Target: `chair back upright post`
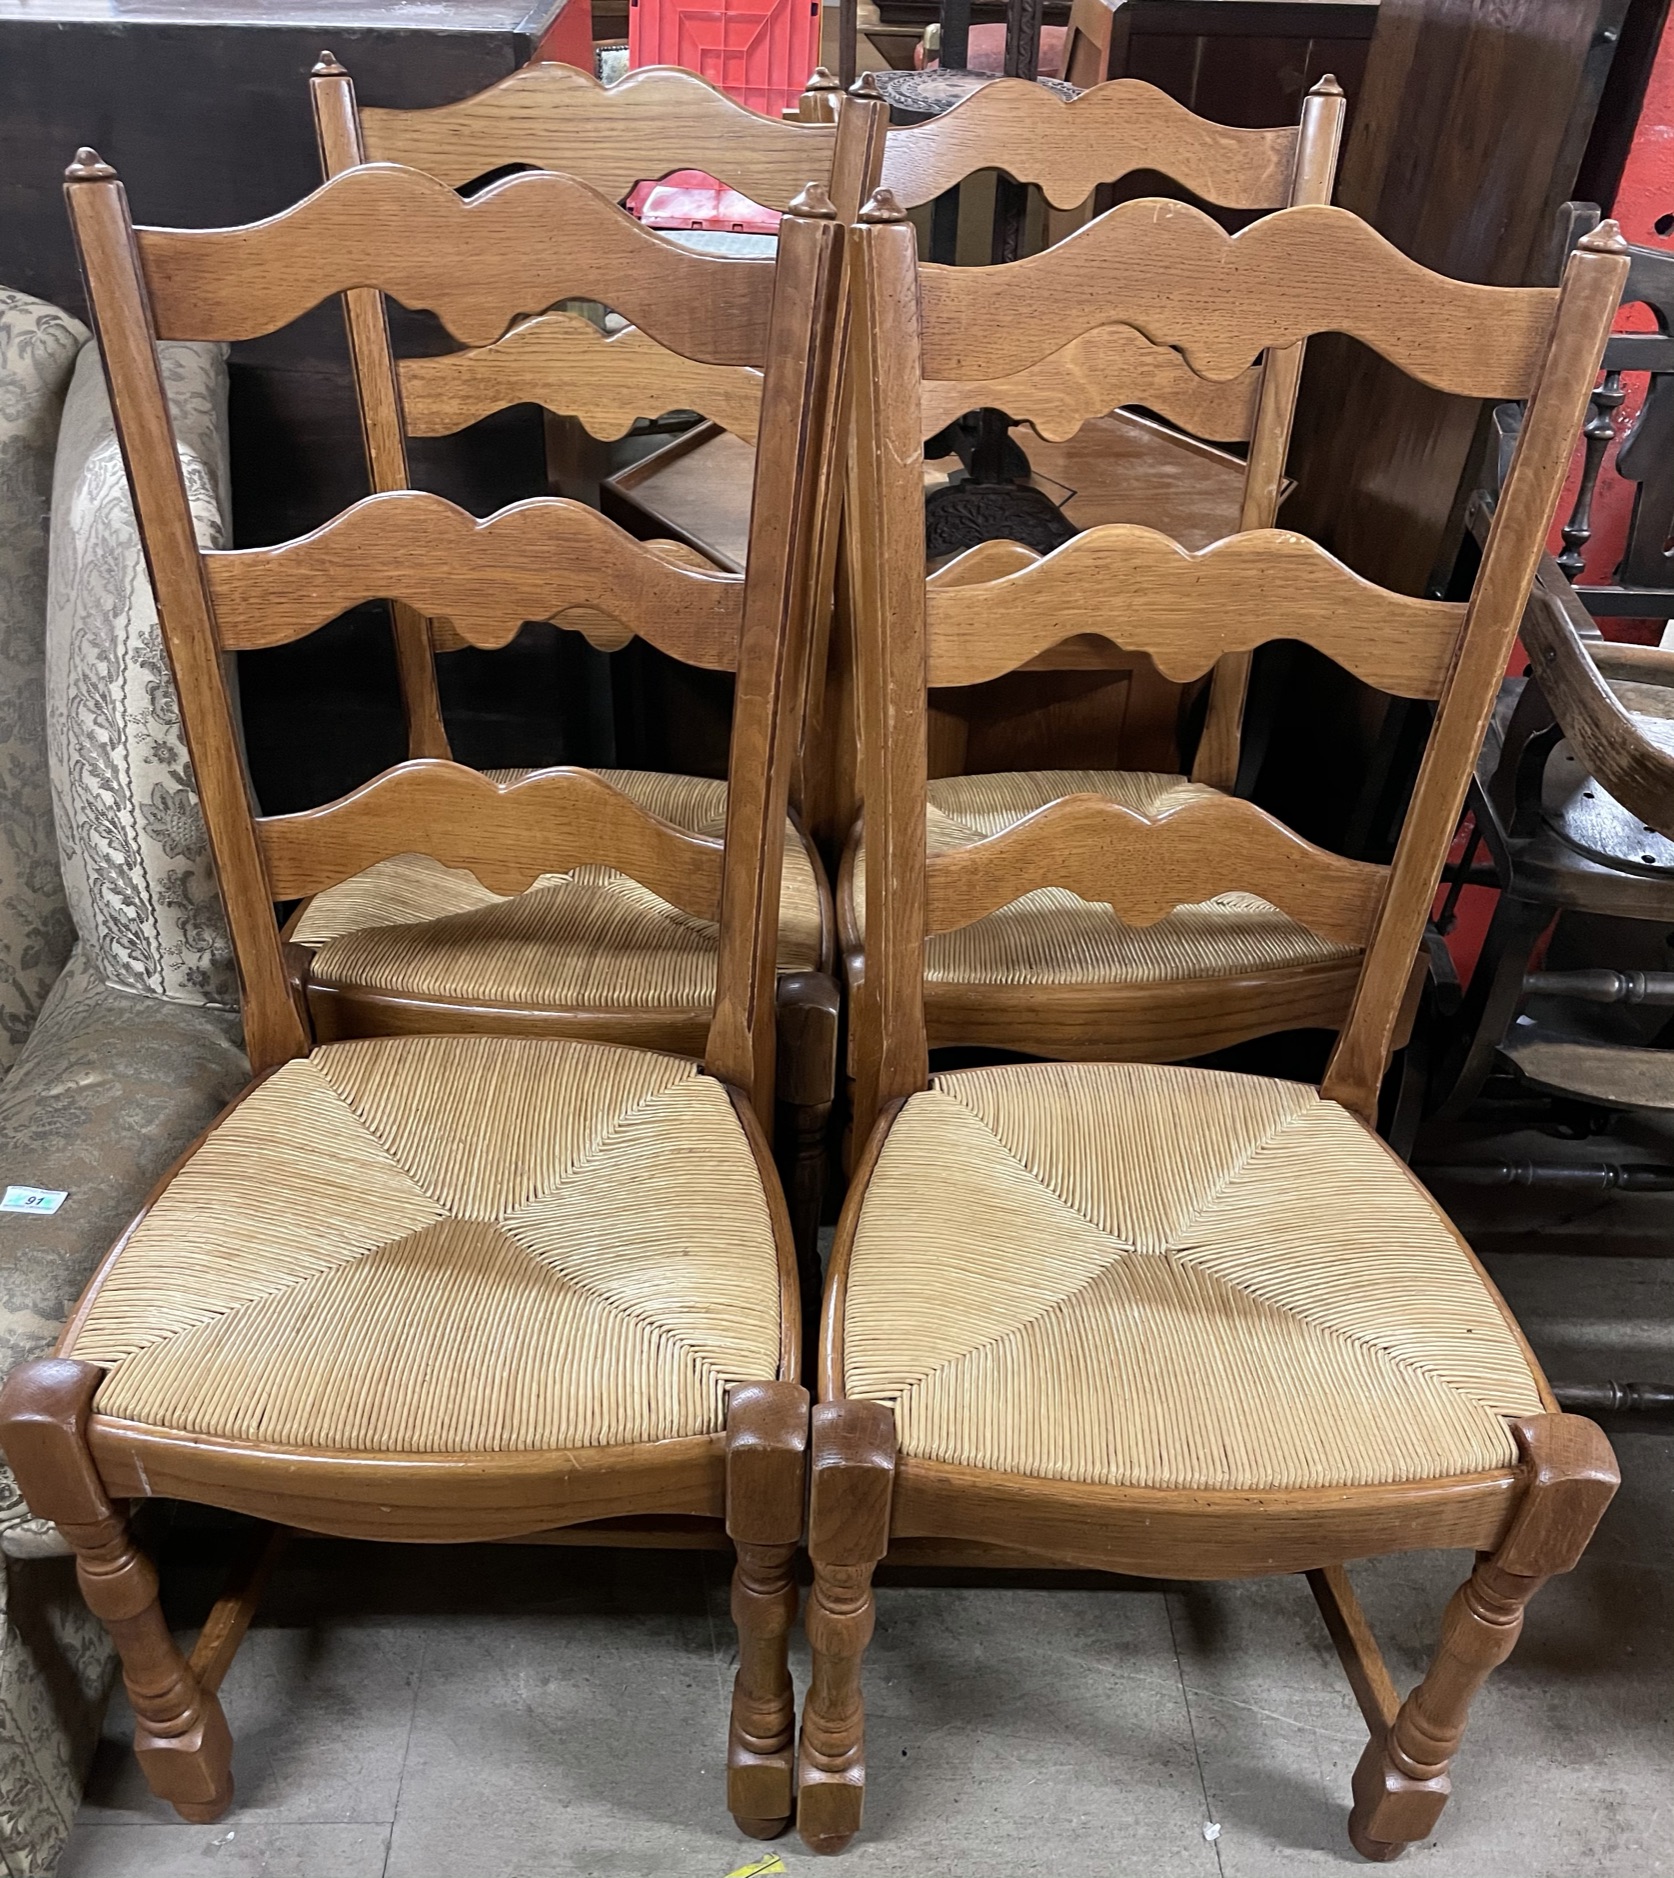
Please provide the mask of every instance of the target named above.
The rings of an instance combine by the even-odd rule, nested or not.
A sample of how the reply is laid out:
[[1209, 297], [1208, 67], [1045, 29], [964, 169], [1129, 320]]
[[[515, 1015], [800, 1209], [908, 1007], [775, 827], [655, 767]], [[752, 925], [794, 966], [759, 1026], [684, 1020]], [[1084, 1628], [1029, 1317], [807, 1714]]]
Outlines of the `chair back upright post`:
[[1550, 340], [1493, 518], [1470, 599], [1458, 656], [1449, 674], [1393, 857], [1387, 899], [1345, 1022], [1322, 1083], [1322, 1092], [1367, 1117], [1374, 1116], [1402, 996], [1438, 888], [1441, 872], [1549, 534], [1627, 276], [1630, 252], [1613, 220], [1583, 238], [1565, 266]]
[[242, 755], [242, 742], [221, 669], [223, 655], [161, 374], [147, 282], [142, 271], [126, 196], [114, 169], [85, 147], [66, 173], [66, 200], [88, 290], [90, 320], [97, 339], [166, 649], [181, 700], [182, 719], [240, 982], [245, 1048], [255, 1074], [307, 1053], [311, 1040], [308, 1018], [284, 971]]
[[[777, 264], [693, 255], [660, 240], [585, 185], [553, 172], [514, 176], [464, 203], [436, 178], [395, 166], [351, 169], [284, 214], [252, 227], [214, 230], [135, 229], [116, 173], [84, 151], [67, 177], [68, 201], [240, 973], [249, 1053], [258, 1073], [311, 1048], [307, 1019], [285, 973], [273, 903], [312, 896], [392, 855], [420, 852], [505, 894], [583, 865], [613, 866], [694, 918], [720, 921], [720, 984], [707, 1061], [765, 1117], [773, 1113], [773, 975], [795, 677], [804, 649], [815, 535], [829, 473], [831, 365], [841, 234], [823, 193], [790, 205]], [[480, 521], [437, 496], [408, 489], [372, 494], [300, 540], [254, 550], [199, 550], [157, 362], [157, 339], [239, 340], [277, 329], [327, 299], [355, 289], [430, 308], [465, 345], [490, 345], [522, 315], [576, 294], [618, 305], [670, 349], [707, 365], [762, 372], [762, 444], [753, 502], [750, 571], [740, 578], [669, 561], [584, 506], [547, 497], [521, 503]], [[450, 621], [462, 644], [503, 647], [526, 619], [598, 611], [688, 661], [738, 675], [725, 842], [683, 831], [584, 769], [549, 769], [504, 785], [441, 758], [409, 760], [321, 809], [270, 818], [255, 815], [221, 663], [226, 653], [295, 641], [362, 600], [382, 596]]]
[[[919, 270], [913, 231], [882, 191], [850, 232], [856, 378], [849, 500], [861, 682], [866, 841], [865, 970], [854, 1004], [857, 1142], [889, 1106], [928, 1085], [923, 945], [1045, 887], [1065, 889], [1139, 927], [1227, 892], [1251, 893], [1362, 960], [1351, 1006], [1322, 1090], [1371, 1124], [1403, 996], [1471, 770], [1531, 584], [1627, 267], [1613, 224], [1576, 250], [1561, 288], [1487, 288], [1449, 280], [1413, 264], [1354, 215], [1322, 205], [1281, 210], [1232, 238], [1185, 204], [1125, 203], [1058, 248], [1008, 267]], [[1304, 537], [1254, 526], [1192, 554], [1147, 527], [1112, 523], [1084, 531], [1049, 557], [994, 556], [988, 543], [927, 582], [923, 566], [920, 402], [925, 381], [1043, 371], [1077, 334], [1118, 320], [1217, 379], [1319, 331], [1348, 331], [1415, 378], [1463, 396], [1525, 396], [1530, 408], [1470, 603], [1423, 600], [1374, 587]], [[1084, 632], [1148, 655], [1180, 682], [1276, 638], [1302, 639], [1378, 689], [1439, 705], [1416, 791], [1390, 868], [1317, 849], [1252, 802], [1195, 785], [1147, 814], [1097, 794], [1063, 798], [992, 837], [926, 854], [927, 689], [986, 681]]]
[[[800, 755], [810, 657], [824, 613], [825, 544], [833, 531], [843, 292], [843, 231], [827, 192], [816, 186], [795, 199], [781, 229], [775, 280], [775, 342], [766, 359], [752, 496], [752, 523], [733, 711], [716, 1003], [704, 1061], [712, 1073], [749, 1094], [766, 1128], [773, 1122], [777, 937], [783, 858], [782, 831]], [[781, 301], [791, 310], [810, 307], [812, 320], [779, 312]]]
[[[1277, 519], [1304, 358], [1305, 342], [1268, 349], [1263, 359], [1255, 423], [1251, 437], [1239, 519], [1240, 530], [1272, 527]], [[1230, 792], [1236, 785], [1251, 655], [1234, 654], [1217, 663], [1211, 682], [1206, 717], [1192, 769], [1192, 779]], [[1328, 203], [1332, 196], [1346, 112], [1346, 98], [1334, 77], [1327, 75], [1307, 94], [1298, 135], [1296, 161], [1288, 201], [1289, 206]]]
[[[375, 493], [411, 487], [400, 389], [382, 293], [369, 289], [351, 289], [343, 295], [345, 324], [370, 486]], [[450, 749], [441, 711], [430, 623], [401, 601], [389, 606], [410, 757], [449, 757]], [[325, 51], [311, 73], [310, 94], [323, 173], [328, 179], [366, 162], [352, 80], [330, 51]]]

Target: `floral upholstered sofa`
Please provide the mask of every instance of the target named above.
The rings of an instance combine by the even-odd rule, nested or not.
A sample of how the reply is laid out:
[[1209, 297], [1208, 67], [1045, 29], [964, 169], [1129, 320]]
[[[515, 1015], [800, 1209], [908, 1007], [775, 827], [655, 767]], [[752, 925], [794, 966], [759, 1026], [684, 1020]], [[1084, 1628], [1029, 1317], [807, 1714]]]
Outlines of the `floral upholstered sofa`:
[[[229, 947], [97, 356], [84, 327], [31, 296], [0, 290], [0, 1183], [66, 1193], [52, 1215], [0, 1210], [0, 1372], [48, 1348], [88, 1275], [159, 1177], [245, 1081]], [[116, 1666], [103, 1632], [82, 1606], [65, 1545], [51, 1525], [32, 1517], [0, 1463], [0, 1878], [52, 1873], [73, 1817]], [[196, 517], [206, 540], [220, 538], [226, 510], [225, 363], [216, 347], [172, 346], [164, 363]]]

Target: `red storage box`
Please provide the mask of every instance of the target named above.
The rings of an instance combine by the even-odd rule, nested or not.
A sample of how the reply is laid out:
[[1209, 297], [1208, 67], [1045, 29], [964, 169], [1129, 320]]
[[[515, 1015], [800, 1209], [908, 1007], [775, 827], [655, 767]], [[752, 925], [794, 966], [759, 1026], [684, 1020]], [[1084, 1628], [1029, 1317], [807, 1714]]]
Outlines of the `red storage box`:
[[634, 68], [652, 64], [678, 65], [701, 74], [743, 106], [774, 119], [797, 104], [809, 76], [819, 62], [820, 0], [653, 0], [629, 0], [629, 66]]
[[754, 202], [701, 171], [681, 169], [658, 181], [640, 182], [626, 199], [627, 210], [648, 227], [675, 230], [694, 229], [776, 235], [781, 214]]

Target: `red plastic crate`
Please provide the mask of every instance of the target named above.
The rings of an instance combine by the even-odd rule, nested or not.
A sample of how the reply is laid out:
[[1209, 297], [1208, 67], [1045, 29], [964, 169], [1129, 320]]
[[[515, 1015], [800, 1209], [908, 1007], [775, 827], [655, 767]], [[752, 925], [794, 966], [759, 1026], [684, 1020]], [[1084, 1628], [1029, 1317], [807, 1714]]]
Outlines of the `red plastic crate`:
[[746, 108], [776, 118], [796, 104], [819, 58], [820, 0], [645, 0], [629, 0], [629, 66], [635, 68], [651, 64], [678, 65], [701, 74]]

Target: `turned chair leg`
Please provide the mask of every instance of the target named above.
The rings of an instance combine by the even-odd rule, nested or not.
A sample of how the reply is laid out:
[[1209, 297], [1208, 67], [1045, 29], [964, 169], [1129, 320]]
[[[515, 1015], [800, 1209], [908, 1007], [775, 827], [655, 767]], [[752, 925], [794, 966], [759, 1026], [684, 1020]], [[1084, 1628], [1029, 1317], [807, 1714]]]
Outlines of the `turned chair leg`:
[[230, 1734], [216, 1694], [202, 1687], [168, 1630], [159, 1604], [156, 1571], [135, 1545], [126, 1522], [105, 1493], [86, 1439], [92, 1399], [103, 1374], [94, 1364], [49, 1357], [19, 1366], [0, 1392], [0, 1441], [32, 1512], [57, 1524], [76, 1555], [78, 1580], [89, 1608], [104, 1624], [118, 1650], [126, 1689], [136, 1716], [135, 1753], [151, 1790], [190, 1822], [207, 1824], [223, 1815], [233, 1799]]
[[887, 1549], [896, 1446], [894, 1416], [885, 1405], [864, 1400], [816, 1405], [811, 1421], [809, 1545], [814, 1577], [805, 1623], [812, 1654], [811, 1682], [804, 1706], [797, 1773], [799, 1832], [815, 1852], [836, 1853], [844, 1849], [861, 1825], [865, 1783], [862, 1660], [874, 1628], [873, 1571]]
[[1527, 1468], [1527, 1485], [1511, 1527], [1495, 1553], [1483, 1555], [1446, 1607], [1439, 1646], [1425, 1677], [1403, 1702], [1390, 1728], [1370, 1741], [1354, 1774], [1349, 1836], [1356, 1849], [1369, 1860], [1385, 1863], [1434, 1830], [1450, 1794], [1450, 1765], [1463, 1737], [1471, 1701], [1492, 1670], [1509, 1655], [1519, 1636], [1527, 1603], [1548, 1577], [1569, 1571], [1579, 1559], [1619, 1481], [1614, 1455], [1601, 1431], [1585, 1418], [1554, 1413], [1512, 1423]]
[[794, 1803], [794, 1698], [788, 1665], [788, 1637], [799, 1604], [793, 1562], [804, 1524], [809, 1405], [807, 1390], [792, 1382], [744, 1384], [730, 1392], [726, 1429], [727, 1529], [737, 1551], [730, 1606], [738, 1635], [739, 1665], [733, 1689], [728, 1746], [727, 1805], [741, 1830], [756, 1838], [773, 1838], [788, 1826]]

